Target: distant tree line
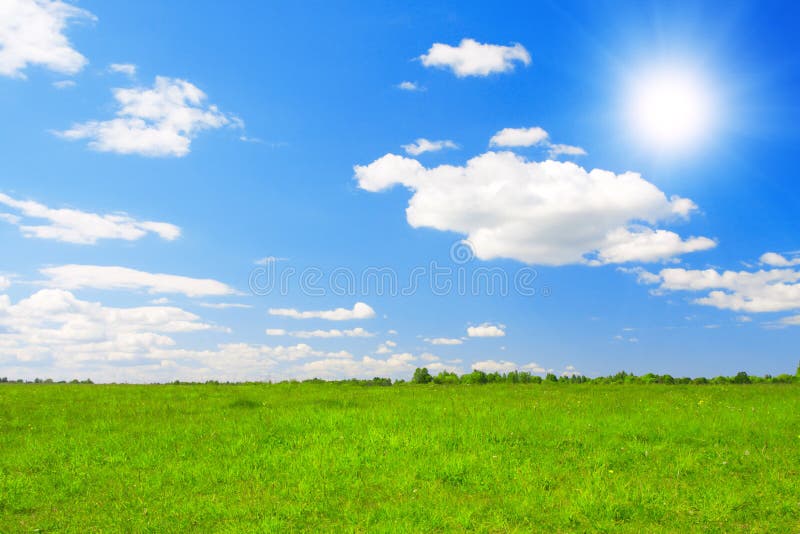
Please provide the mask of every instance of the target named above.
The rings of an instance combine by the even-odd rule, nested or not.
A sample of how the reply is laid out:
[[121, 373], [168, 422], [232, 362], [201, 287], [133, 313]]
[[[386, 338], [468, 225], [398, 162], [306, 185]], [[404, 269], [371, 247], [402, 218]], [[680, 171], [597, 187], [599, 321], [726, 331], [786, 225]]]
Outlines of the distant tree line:
[[591, 378], [577, 374], [571, 374], [558, 376], [552, 373], [547, 373], [544, 378], [528, 372], [514, 371], [507, 373], [492, 372], [488, 373], [478, 370], [460, 376], [453, 372], [443, 371], [434, 376], [430, 374], [427, 368], [417, 368], [410, 382], [420, 384], [478, 384], [501, 383], [524, 383], [539, 384], [543, 382], [577, 384], [587, 383], [594, 384], [690, 384], [698, 385], [715, 384], [788, 383], [800, 382], [800, 365], [795, 375], [790, 374], [755, 376], [742, 371], [733, 376], [718, 376], [713, 378], [699, 377], [674, 377], [668, 374], [660, 375], [649, 373], [639, 376], [632, 373], [621, 371], [613, 375]]
[[[433, 376], [426, 367], [416, 369], [409, 383], [423, 384], [455, 385], [459, 384], [478, 385], [496, 383], [519, 384], [537, 384], [546, 383], [569, 384], [684, 384], [703, 385], [772, 383], [777, 384], [800, 383], [800, 364], [794, 375], [788, 374], [757, 376], [742, 371], [733, 376], [718, 376], [713, 378], [697, 377], [674, 377], [668, 374], [661, 375], [650, 373], [638, 376], [632, 373], [621, 371], [613, 375], [591, 378], [577, 374], [563, 375], [559, 376], [548, 372], [544, 377], [524, 371], [512, 371], [508, 373], [488, 372], [477, 370], [461, 375], [451, 372], [443, 371]], [[327, 380], [316, 378], [299, 381], [291, 380], [280, 382], [293, 384], [306, 383], [323, 383], [345, 385], [376, 386], [390, 386], [407, 382], [401, 379], [393, 382], [390, 378], [377, 377], [370, 379]], [[10, 380], [5, 377], [0, 377], [0, 383], [53, 384], [93, 384], [91, 380], [56, 381], [37, 378], [32, 381], [20, 380]], [[188, 385], [200, 383], [215, 385], [235, 383], [212, 380], [204, 382], [186, 382], [175, 380], [172, 385]], [[265, 382], [237, 382], [241, 384], [259, 384]]]

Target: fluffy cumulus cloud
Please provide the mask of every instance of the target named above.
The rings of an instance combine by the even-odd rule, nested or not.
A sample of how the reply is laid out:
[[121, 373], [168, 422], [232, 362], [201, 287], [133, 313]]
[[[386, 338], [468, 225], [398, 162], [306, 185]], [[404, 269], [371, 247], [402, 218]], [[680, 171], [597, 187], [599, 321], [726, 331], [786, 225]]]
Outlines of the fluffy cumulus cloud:
[[675, 232], [653, 228], [657, 223], [687, 218], [697, 207], [691, 200], [676, 196], [668, 197], [657, 187], [634, 172], [618, 174], [601, 169], [587, 170], [571, 162], [547, 161], [530, 161], [515, 153], [490, 151], [475, 157], [462, 166], [449, 165], [427, 168], [415, 159], [388, 154], [367, 165], [354, 167], [355, 177], [360, 188], [372, 192], [387, 190], [399, 184], [413, 192], [406, 211], [407, 221], [415, 228], [425, 227], [465, 234], [477, 257], [481, 259], [510, 258], [531, 264], [560, 265], [580, 263], [594, 265], [613, 263], [667, 260], [684, 253], [712, 248], [716, 242], [706, 237], [681, 238]]
[[4, 291], [7, 289], [11, 286], [11, 280], [6, 276], [4, 276], [0, 275], [0, 291]]
[[495, 325], [486, 323], [476, 326], [471, 326], [467, 328], [467, 335], [470, 337], [503, 337], [506, 335], [504, 325]]
[[7, 295], [0, 295], [0, 363], [4, 376], [25, 378], [48, 377], [56, 379], [91, 378], [98, 381], [144, 382], [182, 380], [264, 380], [311, 377], [339, 378], [384, 376], [405, 377], [410, 375], [418, 358], [409, 354], [393, 354], [385, 359], [366, 357], [359, 360], [346, 350], [320, 351], [303, 342], [293, 345], [268, 345], [236, 342], [220, 343], [209, 349], [184, 348], [178, 345], [194, 332], [221, 330], [188, 311], [172, 306], [111, 307], [101, 303], [82, 300], [67, 290], [47, 288], [13, 303]]
[[4, 220], [19, 227], [24, 236], [33, 238], [48, 239], [78, 244], [94, 244], [103, 239], [117, 239], [131, 241], [140, 239], [152, 233], [166, 240], [174, 240], [181, 236], [181, 229], [175, 225], [163, 222], [137, 220], [124, 213], [106, 214], [102, 215], [73, 209], [55, 209], [34, 201], [27, 201], [15, 199], [0, 192], [0, 203], [13, 210], [17, 214], [5, 214]]
[[189, 297], [218, 296], [236, 294], [236, 290], [218, 280], [194, 278], [176, 275], [152, 273], [118, 266], [77, 265], [72, 264], [41, 269], [40, 272], [48, 278], [46, 283], [50, 287], [69, 290], [74, 290], [87, 288], [109, 290], [145, 290], [152, 294], [172, 293], [185, 295]]
[[189, 153], [192, 139], [201, 131], [219, 128], [228, 125], [242, 127], [242, 122], [237, 118], [223, 113], [214, 105], [206, 105], [206, 94], [187, 80], [158, 76], [152, 88], [114, 88], [113, 93], [119, 107], [116, 118], [103, 121], [91, 121], [73, 125], [70, 129], [57, 133], [68, 140], [88, 139], [90, 148], [98, 151], [125, 154], [135, 154], [151, 157], [182, 157]]
[[397, 85], [397, 88], [403, 90], [403, 91], [414, 92], [424, 91], [424, 87], [421, 87], [418, 83], [409, 81], [403, 81]]
[[800, 257], [796, 257], [789, 259], [782, 255], [774, 252], [767, 252], [761, 256], [759, 261], [764, 264], [775, 267], [788, 267], [800, 265]]
[[562, 155], [569, 156], [582, 156], [587, 155], [586, 150], [580, 147], [566, 144], [548, 144], [548, 154], [551, 159], [554, 159]]
[[439, 140], [433, 141], [423, 138], [419, 138], [415, 142], [408, 144], [402, 146], [406, 153], [416, 156], [428, 152], [433, 152], [440, 151], [446, 148], [454, 149], [459, 148], [457, 144], [450, 140]]
[[527, 50], [519, 43], [507, 46], [480, 43], [475, 40], [467, 38], [462, 40], [457, 47], [441, 43], [434, 43], [427, 53], [419, 57], [424, 66], [449, 69], [458, 77], [479, 76], [487, 76], [494, 73], [502, 73], [512, 71], [517, 63], [527, 65], [531, 64], [531, 57]]
[[540, 144], [546, 142], [549, 136], [547, 132], [540, 127], [532, 127], [528, 128], [505, 128], [496, 133], [490, 140], [490, 146], [505, 147], [528, 147]]
[[96, 18], [89, 12], [67, 3], [57, 0], [3, 0], [0, 4], [0, 75], [21, 78], [25, 77], [24, 70], [30, 65], [40, 66], [62, 74], [74, 74], [80, 71], [87, 63], [86, 57], [73, 48], [64, 32], [67, 26], [74, 21], [92, 21]]
[[388, 340], [383, 343], [379, 345], [375, 352], [377, 354], [389, 354], [395, 351], [395, 347], [397, 347], [397, 343], [390, 340]]
[[287, 331], [283, 329], [267, 329], [266, 334], [272, 336], [289, 336], [299, 338], [353, 338], [372, 337], [376, 334], [367, 331], [360, 327], [350, 329], [339, 329], [300, 331]]
[[659, 285], [657, 291], [661, 293], [678, 291], [704, 294], [693, 300], [694, 303], [731, 311], [752, 313], [767, 312], [782, 312], [800, 309], [800, 271], [779, 268], [767, 270], [749, 271], [719, 271], [714, 269], [696, 270], [680, 268], [667, 268], [656, 274], [652, 273], [645, 277], [638, 277], [641, 282]]
[[305, 311], [289, 308], [273, 308], [269, 309], [269, 314], [275, 316], [280, 316], [295, 319], [321, 319], [335, 321], [340, 321], [360, 319], [370, 319], [375, 317], [375, 312], [368, 304], [361, 302], [356, 302], [352, 309], [342, 308], [338, 308], [331, 310]]
[[562, 144], [555, 144], [549, 141], [549, 133], [539, 126], [526, 128], [505, 128], [496, 133], [490, 140], [490, 146], [499, 147], [517, 148], [522, 147], [543, 146], [548, 148], [548, 155], [551, 159], [555, 159], [561, 156], [582, 156], [588, 153], [582, 148], [577, 146]]
[[70, 364], [87, 360], [115, 361], [141, 358], [154, 349], [174, 346], [175, 342], [169, 335], [210, 329], [211, 325], [200, 321], [198, 316], [176, 307], [156, 306], [125, 308], [108, 307], [99, 303], [80, 300], [66, 290], [44, 289], [14, 304], [5, 296], [0, 296], [0, 358], [5, 364], [43, 360], [58, 361]]

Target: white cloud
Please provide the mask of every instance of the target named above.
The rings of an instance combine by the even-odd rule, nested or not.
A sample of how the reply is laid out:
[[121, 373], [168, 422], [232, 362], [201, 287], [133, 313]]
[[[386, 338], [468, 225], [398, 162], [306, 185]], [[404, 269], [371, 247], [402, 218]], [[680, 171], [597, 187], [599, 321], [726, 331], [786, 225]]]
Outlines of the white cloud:
[[477, 326], [472, 326], [467, 328], [467, 333], [469, 337], [505, 337], [505, 327], [502, 325], [494, 325], [487, 323]]
[[782, 325], [791, 326], [800, 326], [800, 315], [796, 315], [787, 317], [781, 319], [780, 322]]
[[442, 150], [446, 148], [457, 149], [458, 145], [450, 140], [441, 140], [433, 141], [423, 138], [418, 138], [414, 143], [403, 145], [402, 146], [406, 153], [416, 156], [428, 152], [433, 152]]
[[224, 283], [211, 279], [202, 279], [166, 274], [157, 274], [116, 266], [75, 265], [74, 264], [41, 269], [40, 272], [49, 278], [47, 285], [61, 289], [73, 290], [85, 288], [113, 290], [123, 289], [128, 290], [147, 290], [150, 294], [179, 293], [190, 297], [217, 296], [235, 294], [235, 290]]
[[617, 270], [624, 273], [633, 274], [637, 276], [637, 282], [640, 284], [655, 284], [660, 282], [660, 277], [656, 274], [650, 272], [641, 267], [635, 267], [631, 268], [623, 267], [618, 267]]
[[[239, 342], [219, 344], [210, 349], [188, 349], [178, 347], [178, 336], [216, 329], [190, 312], [171, 306], [149, 306], [129, 308], [109, 307], [100, 303], [81, 300], [66, 290], [44, 289], [14, 304], [7, 295], [0, 295], [0, 366], [5, 376], [26, 378], [49, 377], [56, 379], [91, 378], [96, 381], [144, 382], [182, 380], [267, 380], [310, 377], [337, 378], [385, 376], [409, 378], [413, 372], [417, 357], [409, 353], [393, 354], [385, 359], [367, 357], [357, 360], [350, 352], [343, 350], [328, 352], [318, 350], [304, 343], [274, 346]], [[422, 355], [429, 361], [431, 355]]]
[[414, 92], [418, 92], [426, 90], [418, 84], [419, 83], [408, 81], [403, 81], [397, 85], [397, 88], [405, 91]]
[[0, 334], [0, 361], [9, 357], [21, 361], [49, 359], [72, 362], [83, 360], [124, 360], [142, 357], [155, 348], [173, 346], [176, 342], [166, 334], [193, 332], [210, 329], [211, 325], [201, 322], [196, 315], [176, 307], [152, 306], [129, 308], [111, 308], [98, 303], [79, 300], [66, 290], [44, 289], [13, 305], [6, 296], [0, 297], [0, 325], [5, 332]]
[[420, 56], [423, 66], [430, 67], [445, 68], [451, 70], [457, 77], [478, 76], [486, 76], [493, 73], [501, 73], [513, 70], [516, 61], [528, 66], [531, 62], [531, 57], [527, 50], [520, 44], [516, 43], [511, 46], [505, 46], [480, 43], [472, 39], [467, 38], [462, 40], [457, 47], [441, 43], [436, 43], [432, 45], [427, 54]]
[[266, 335], [271, 336], [286, 336], [288, 332], [284, 329], [266, 329]]
[[395, 341], [387, 340], [376, 349], [375, 354], [387, 354], [392, 353], [394, 348], [398, 345]]
[[733, 311], [754, 313], [787, 311], [800, 309], [800, 272], [790, 269], [759, 270], [754, 272], [742, 271], [728, 271], [720, 272], [714, 269], [694, 270], [679, 268], [662, 269], [650, 283], [660, 283], [658, 290], [660, 293], [671, 291], [704, 292], [705, 296], [695, 299], [694, 303]]
[[456, 338], [434, 338], [425, 340], [434, 345], [461, 345], [463, 342], [463, 340]]
[[360, 327], [352, 329], [346, 329], [342, 330], [338, 329], [323, 330], [303, 331], [295, 331], [287, 333], [290, 336], [300, 338], [338, 338], [347, 337], [352, 338], [371, 337], [375, 335]]
[[202, 307], [213, 309], [249, 309], [254, 306], [246, 304], [238, 303], [210, 303], [204, 302], [198, 304]]
[[632, 172], [618, 174], [598, 169], [587, 171], [574, 163], [549, 160], [541, 162], [530, 161], [511, 152], [488, 152], [471, 159], [464, 166], [444, 165], [428, 169], [414, 159], [388, 154], [365, 166], [354, 166], [355, 176], [361, 189], [376, 192], [401, 184], [413, 192], [406, 214], [409, 224], [416, 228], [425, 227], [465, 234], [478, 259], [513, 258], [530, 264], [553, 265], [667, 260], [685, 252], [715, 247], [714, 241], [701, 237], [684, 240], [672, 232], [649, 228], [659, 222], [687, 217], [697, 208], [691, 200], [675, 196], [669, 198], [653, 184]]
[[274, 256], [267, 256], [255, 260], [253, 264], [260, 265], [266, 265], [268, 264], [287, 260], [287, 258], [278, 257]]
[[117, 88], [112, 91], [119, 106], [116, 118], [104, 121], [92, 121], [75, 124], [68, 130], [56, 133], [69, 140], [89, 139], [89, 147], [98, 151], [125, 154], [137, 154], [149, 157], [182, 157], [189, 153], [192, 139], [201, 131], [226, 126], [243, 127], [240, 119], [221, 112], [215, 105], [205, 105], [206, 95], [198, 88], [186, 80], [157, 76], [153, 88]]
[[37, 65], [59, 73], [74, 74], [80, 71], [87, 63], [86, 58], [72, 47], [64, 32], [68, 24], [74, 20], [96, 20], [95, 16], [89, 12], [62, 1], [38, 0], [3, 0], [0, 4], [0, 75], [21, 78], [25, 78], [24, 70], [30, 65]]
[[591, 262], [598, 264], [623, 263], [636, 261], [645, 262], [653, 262], [683, 254], [710, 249], [716, 246], [716, 241], [703, 237], [692, 237], [685, 240], [673, 232], [664, 230], [655, 230], [642, 226], [632, 226], [628, 228], [618, 228], [609, 232], [604, 247], [599, 251], [596, 259]]
[[533, 373], [539, 373], [543, 374], [547, 371], [543, 367], [536, 363], [532, 362], [522, 366], [520, 370], [527, 371]]
[[73, 209], [53, 209], [34, 201], [25, 201], [14, 199], [0, 192], [0, 203], [14, 209], [29, 219], [37, 219], [48, 222], [36, 224], [15, 216], [4, 218], [9, 222], [18, 226], [25, 237], [48, 239], [78, 244], [93, 244], [102, 239], [118, 239], [130, 241], [141, 239], [149, 233], [153, 233], [166, 240], [174, 240], [181, 236], [181, 229], [173, 224], [150, 221], [139, 221], [124, 213], [119, 213], [102, 215]]
[[416, 357], [408, 353], [394, 354], [385, 359], [378, 359], [367, 356], [360, 359], [327, 358], [308, 362], [291, 370], [291, 374], [300, 377], [314, 377], [326, 379], [349, 378], [372, 378], [378, 376], [394, 378], [409, 378], [415, 369]]
[[0, 275], [0, 291], [3, 291], [7, 289], [11, 286], [11, 281], [8, 277]]
[[576, 146], [564, 144], [554, 144], [549, 141], [549, 133], [540, 127], [531, 127], [529, 128], [505, 128], [494, 135], [490, 140], [490, 146], [497, 147], [528, 147], [540, 145], [548, 147], [548, 154], [549, 158], [554, 159], [562, 155], [571, 156], [582, 156], [588, 154], [583, 148]]
[[59, 80], [61, 81], [56, 81], [52, 83], [53, 87], [57, 88], [58, 89], [64, 89], [71, 88], [76, 86], [76, 82], [73, 80]]
[[533, 127], [529, 128], [506, 128], [496, 133], [490, 140], [490, 146], [509, 147], [528, 147], [544, 143], [548, 140], [548, 133], [543, 129], [539, 127]]
[[794, 258], [790, 260], [783, 256], [777, 253], [769, 252], [762, 255], [759, 261], [764, 264], [775, 267], [787, 267], [800, 265], [800, 258]]
[[113, 63], [108, 67], [111, 72], [124, 74], [130, 77], [135, 76], [137, 71], [137, 66], [133, 64], [125, 63]]
[[498, 372], [499, 373], [507, 373], [518, 369], [519, 367], [515, 362], [505, 361], [485, 360], [487, 361], [480, 361], [473, 363], [472, 368], [478, 370], [488, 373]]
[[269, 314], [275, 316], [281, 316], [296, 319], [313, 319], [315, 318], [334, 321], [339, 321], [359, 319], [369, 319], [375, 317], [375, 312], [368, 304], [361, 302], [357, 302], [351, 310], [344, 308], [337, 308], [333, 310], [309, 311], [299, 311], [295, 309], [287, 308], [275, 308], [269, 309]]
[[561, 144], [549, 144], [548, 154], [550, 158], [556, 158], [561, 155], [572, 156], [582, 156], [587, 155], [586, 150], [580, 147], [571, 145]]

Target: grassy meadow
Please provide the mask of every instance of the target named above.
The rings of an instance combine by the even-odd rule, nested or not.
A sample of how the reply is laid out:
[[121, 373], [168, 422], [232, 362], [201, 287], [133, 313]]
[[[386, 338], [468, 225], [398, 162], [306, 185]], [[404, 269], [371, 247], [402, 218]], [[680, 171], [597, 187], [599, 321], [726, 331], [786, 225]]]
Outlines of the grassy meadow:
[[0, 385], [0, 532], [464, 532], [800, 532], [800, 387], [793, 385], [670, 386], [658, 385], [397, 385], [390, 387], [289, 383], [270, 385]]

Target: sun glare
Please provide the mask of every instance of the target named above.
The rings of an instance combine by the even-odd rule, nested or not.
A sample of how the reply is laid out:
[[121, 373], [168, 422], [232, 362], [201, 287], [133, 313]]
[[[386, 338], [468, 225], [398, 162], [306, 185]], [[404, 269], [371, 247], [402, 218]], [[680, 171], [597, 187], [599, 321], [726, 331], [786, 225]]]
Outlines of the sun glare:
[[696, 147], [709, 134], [715, 119], [715, 103], [708, 84], [701, 76], [689, 69], [671, 67], [652, 70], [635, 77], [631, 82], [627, 101], [629, 120], [633, 133], [637, 140], [660, 152], [682, 152]]

